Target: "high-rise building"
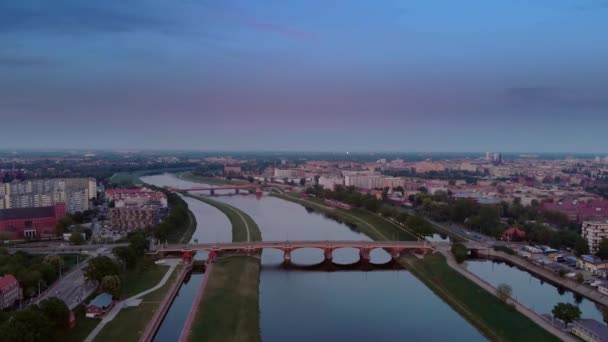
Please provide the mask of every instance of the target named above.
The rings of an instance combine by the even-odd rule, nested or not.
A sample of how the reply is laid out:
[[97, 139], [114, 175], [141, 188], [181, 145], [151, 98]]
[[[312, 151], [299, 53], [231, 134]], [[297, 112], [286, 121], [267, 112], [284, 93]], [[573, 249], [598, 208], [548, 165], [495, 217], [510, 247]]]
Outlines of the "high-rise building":
[[65, 179], [40, 179], [21, 181], [14, 181], [10, 183], [0, 183], [2, 198], [0, 201], [0, 209], [38, 207], [43, 207], [52, 206], [59, 203], [64, 203], [68, 212], [72, 213], [80, 211], [81, 212], [89, 209], [89, 200], [97, 196], [97, 185], [94, 178], [67, 178]]
[[608, 237], [608, 221], [584, 221], [582, 224], [582, 236], [587, 242], [591, 253], [596, 253], [599, 247], [601, 240]]

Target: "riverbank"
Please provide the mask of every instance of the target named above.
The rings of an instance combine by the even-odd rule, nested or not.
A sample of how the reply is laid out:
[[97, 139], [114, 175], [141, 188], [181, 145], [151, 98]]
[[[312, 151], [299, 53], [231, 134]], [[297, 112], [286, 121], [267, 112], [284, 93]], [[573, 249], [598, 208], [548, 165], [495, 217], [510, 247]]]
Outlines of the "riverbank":
[[[558, 339], [516, 310], [510, 306], [498, 300], [496, 296], [475, 284], [450, 267], [444, 258], [439, 255], [430, 255], [421, 259], [413, 257], [405, 257], [400, 260], [405, 266], [410, 269], [412, 274], [424, 283], [438, 296], [458, 312], [488, 338], [498, 341], [525, 340], [544, 341], [554, 341]], [[405, 228], [373, 214], [362, 210], [353, 210], [349, 211], [333, 208], [323, 205], [319, 199], [304, 199], [286, 194], [273, 193], [271, 195], [327, 213], [333, 214], [343, 221], [358, 225], [363, 233], [375, 240], [395, 240], [395, 231]], [[515, 325], [519, 329], [512, 329]]]
[[140, 177], [170, 172], [174, 173], [188, 171], [193, 169], [194, 167], [185, 167], [180, 168], [168, 168], [149, 170], [142, 170], [130, 172], [120, 172], [116, 173], [109, 178], [109, 182], [112, 184], [119, 184], [126, 185], [131, 184], [135, 185], [144, 183], [140, 178]]
[[465, 277], [447, 264], [445, 257], [439, 254], [432, 254], [421, 259], [413, 257], [405, 257], [401, 260], [406, 264], [412, 274], [426, 284], [429, 288], [482, 332], [485, 336], [494, 341], [558, 341], [560, 340], [520, 313], [513, 307], [502, 302], [493, 294], [482, 288]]
[[259, 258], [246, 256], [228, 256], [219, 258], [213, 268], [213, 275], [209, 278], [190, 334], [189, 341], [234, 341], [253, 342], [261, 340], [259, 330], [259, 281], [261, 268]]
[[211, 185], [237, 185], [252, 184], [246, 180], [236, 179], [230, 179], [230, 180], [222, 178], [208, 177], [201, 176], [195, 175], [190, 172], [183, 172], [175, 175], [180, 179], [199, 183], [203, 183]]
[[231, 223], [232, 227], [232, 241], [236, 242], [251, 241], [261, 241], [262, 239], [259, 228], [253, 219], [247, 214], [239, 209], [222, 202], [216, 201], [208, 197], [186, 194], [186, 196], [193, 198], [208, 204], [218, 209], [227, 216]]
[[331, 218], [340, 222], [343, 222], [358, 230], [374, 240], [383, 240], [414, 241], [418, 240], [416, 234], [405, 227], [380, 216], [361, 209], [346, 210], [327, 206], [323, 202], [318, 199], [303, 199], [287, 193], [272, 192], [271, 195], [288, 201], [293, 202], [322, 213]]
[[[195, 316], [188, 318], [192, 325], [186, 324], [180, 340], [199, 341], [260, 341], [259, 320], [259, 283], [261, 267], [259, 253], [254, 256], [219, 256], [212, 268], [214, 272], [206, 274], [207, 280], [201, 285], [200, 294], [192, 305], [199, 307], [193, 309], [190, 314]], [[227, 216], [232, 225], [232, 241], [261, 241], [261, 233], [257, 224], [249, 215], [237, 208], [204, 196], [186, 195], [215, 207]]]
[[494, 259], [504, 261], [538, 277], [557, 286], [562, 287], [570, 291], [578, 294], [596, 303], [606, 306], [608, 306], [608, 296], [602, 294], [592, 287], [581, 284], [571, 279], [561, 277], [554, 273], [525, 259], [514, 255], [510, 255], [500, 251], [492, 250], [488, 250], [479, 257], [490, 259]]

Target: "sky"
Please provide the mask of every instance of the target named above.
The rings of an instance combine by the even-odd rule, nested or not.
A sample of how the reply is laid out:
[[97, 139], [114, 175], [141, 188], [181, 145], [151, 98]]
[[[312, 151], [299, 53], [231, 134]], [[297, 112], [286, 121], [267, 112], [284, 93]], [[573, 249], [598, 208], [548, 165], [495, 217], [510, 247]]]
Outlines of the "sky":
[[256, 0], [119, 0], [91, 1], [73, 0], [0, 0], [0, 148], [54, 148], [238, 150], [374, 151], [426, 151], [583, 152], [608, 152], [608, 0], [408, 0]]

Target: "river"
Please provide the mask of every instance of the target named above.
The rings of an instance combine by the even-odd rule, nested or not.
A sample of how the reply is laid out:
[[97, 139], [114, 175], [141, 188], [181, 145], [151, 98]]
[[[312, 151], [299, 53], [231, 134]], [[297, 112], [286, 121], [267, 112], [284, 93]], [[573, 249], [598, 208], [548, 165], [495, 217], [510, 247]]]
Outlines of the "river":
[[594, 302], [577, 295], [573, 292], [561, 289], [532, 275], [529, 273], [516, 267], [503, 262], [497, 262], [486, 260], [470, 260], [466, 262], [468, 270], [495, 287], [502, 283], [510, 285], [512, 289], [512, 294], [513, 298], [525, 305], [539, 314], [550, 314], [555, 304], [563, 302], [578, 304], [582, 314], [581, 318], [592, 318], [603, 323], [603, 315]]
[[[343, 340], [351, 341], [388, 340], [418, 340], [435, 341], [446, 340], [481, 341], [486, 340], [480, 333], [406, 270], [365, 272], [359, 271], [326, 272], [320, 271], [287, 271], [282, 267], [283, 257], [280, 251], [264, 250], [262, 257], [262, 269], [260, 277], [260, 322], [261, 336], [264, 341], [320, 341]], [[311, 211], [297, 204], [266, 195], [260, 198], [239, 195], [235, 196], [219, 196], [213, 198], [243, 210], [258, 223], [264, 240], [370, 240], [366, 236], [317, 212]], [[190, 208], [197, 218], [198, 226], [195, 235], [199, 241], [229, 241], [231, 232], [229, 221], [217, 210], [199, 201], [187, 199]], [[192, 279], [182, 289], [156, 337], [156, 341], [174, 340], [179, 334], [199, 281]], [[303, 249], [292, 252], [292, 264], [311, 265], [323, 261], [323, 254], [320, 250]], [[143, 177], [146, 182], [160, 186], [164, 185], [184, 187], [202, 184], [176, 179], [172, 174]], [[333, 252], [334, 262], [344, 264], [355, 263], [358, 259], [358, 250], [340, 249]], [[390, 261], [390, 256], [384, 250], [374, 250], [371, 254], [371, 263], [384, 263]]]

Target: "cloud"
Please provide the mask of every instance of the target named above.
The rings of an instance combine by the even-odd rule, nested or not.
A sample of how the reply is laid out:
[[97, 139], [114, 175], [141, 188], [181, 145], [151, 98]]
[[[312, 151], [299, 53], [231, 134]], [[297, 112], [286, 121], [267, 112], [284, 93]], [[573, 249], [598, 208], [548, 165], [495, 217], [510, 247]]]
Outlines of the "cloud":
[[506, 89], [505, 93], [509, 102], [516, 105], [533, 106], [561, 108], [608, 108], [608, 97], [605, 91], [594, 89], [579, 89], [544, 86], [535, 86], [533, 87], [513, 87]]
[[127, 32], [141, 29], [167, 31], [178, 28], [181, 24], [179, 20], [172, 19], [169, 13], [161, 8], [155, 7], [138, 0], [123, 2], [64, 0], [49, 1], [45, 0], [21, 0], [19, 1], [0, 1], [0, 33], [27, 31], [62, 33], [71, 35], [84, 33], [107, 32]]
[[312, 40], [316, 38], [316, 34], [312, 32], [300, 30], [289, 26], [266, 21], [258, 17], [246, 13], [238, 9], [225, 6], [219, 7], [211, 7], [207, 10], [213, 14], [231, 22], [251, 29], [260, 32], [267, 32], [277, 34], [290, 39], [303, 40]]
[[58, 64], [58, 61], [53, 59], [41, 56], [20, 56], [4, 55], [0, 55], [0, 67], [24, 67], [47, 66], [52, 66]]

